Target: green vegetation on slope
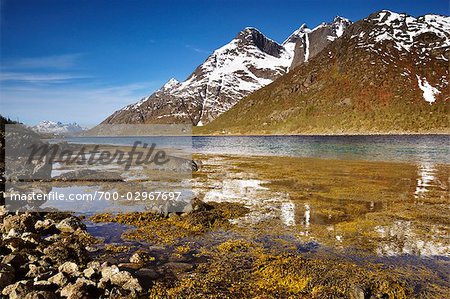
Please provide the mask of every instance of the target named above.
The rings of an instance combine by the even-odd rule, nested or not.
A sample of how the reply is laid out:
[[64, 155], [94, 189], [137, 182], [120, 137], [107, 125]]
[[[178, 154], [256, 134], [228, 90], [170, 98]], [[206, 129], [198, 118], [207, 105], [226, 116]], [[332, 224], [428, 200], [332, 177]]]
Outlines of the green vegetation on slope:
[[[449, 133], [449, 116], [450, 94], [448, 88], [436, 96], [436, 102], [430, 104], [424, 100], [423, 93], [419, 88], [416, 75], [427, 78], [432, 86], [440, 85], [448, 74], [448, 62], [438, 59], [433, 59], [419, 66], [416, 62], [418, 53], [410, 53], [406, 56], [394, 49], [392, 44], [388, 42], [384, 44], [380, 54], [358, 48], [349, 34], [331, 44], [309, 62], [298, 67], [276, 81], [245, 98], [214, 121], [204, 127], [196, 127], [194, 133], [199, 135], [204, 134], [340, 134], [363, 133]], [[449, 56], [449, 51], [445, 51], [442, 55]]]

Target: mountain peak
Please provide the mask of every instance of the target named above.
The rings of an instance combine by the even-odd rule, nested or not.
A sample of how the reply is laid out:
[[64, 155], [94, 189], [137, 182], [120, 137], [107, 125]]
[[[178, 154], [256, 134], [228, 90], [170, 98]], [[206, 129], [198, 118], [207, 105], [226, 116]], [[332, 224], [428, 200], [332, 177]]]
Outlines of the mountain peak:
[[[311, 31], [308, 27], [306, 23], [303, 23], [300, 27], [291, 34], [282, 44], [284, 46], [289, 43], [292, 42], [293, 42], [299, 38], [303, 37], [304, 34], [309, 32]], [[294, 50], [292, 49], [291, 49], [292, 51]]]
[[331, 24], [333, 30], [336, 37], [341, 37], [343, 34], [345, 29], [353, 23], [348, 19], [340, 16], [336, 16]]
[[403, 20], [410, 16], [408, 14], [404, 13], [398, 13], [388, 10], [381, 10], [377, 12], [370, 15], [367, 19], [372, 20], [389, 25], [392, 22], [398, 20]]
[[261, 32], [261, 31], [254, 27], [246, 27], [240, 31], [236, 36], [236, 39], [246, 39], [247, 37], [252, 38], [253, 36], [257, 36], [260, 35], [264, 36]]
[[[105, 120], [104, 123], [191, 123], [195, 125], [199, 125], [208, 123], [232, 107], [244, 97], [264, 86], [269, 84], [295, 66], [306, 61], [316, 55], [337, 36], [331, 23], [323, 23], [311, 30], [306, 24], [302, 24], [288, 39], [283, 45], [266, 37], [260, 30], [254, 27], [245, 27], [229, 42], [216, 50], [182, 83], [171, 79], [156, 93], [144, 98], [117, 111]], [[335, 19], [335, 28], [345, 28], [346, 18]]]
[[180, 82], [174, 78], [169, 79], [162, 87], [161, 90], [166, 90], [170, 89], [175, 86], [179, 84]]
[[252, 32], [255, 31], [261, 33], [260, 30], [255, 27], [249, 26], [247, 27], [246, 27], [240, 32], [250, 32], [248, 31]]
[[306, 23], [304, 23], [291, 35], [297, 35], [302, 34], [306, 32], [309, 32], [310, 30]]
[[[239, 47], [254, 46], [258, 48], [261, 51], [272, 56], [279, 58], [284, 48], [276, 42], [268, 38], [262, 33], [257, 29], [253, 27], [247, 27], [240, 31], [236, 37], [231, 43]], [[236, 44], [236, 40], [238, 43]]]
[[299, 30], [303, 30], [308, 28], [307, 24], [305, 23], [303, 23], [299, 28]]
[[344, 17], [338, 16], [337, 16], [333, 19], [332, 24], [341, 24], [345, 26], [348, 26], [352, 24], [352, 23], [353, 22], [348, 19]]

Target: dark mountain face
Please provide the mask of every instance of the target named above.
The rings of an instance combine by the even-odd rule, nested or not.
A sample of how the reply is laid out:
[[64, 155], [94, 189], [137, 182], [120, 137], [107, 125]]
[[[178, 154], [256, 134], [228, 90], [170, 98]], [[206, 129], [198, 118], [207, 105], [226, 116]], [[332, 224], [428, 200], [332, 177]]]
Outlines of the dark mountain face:
[[386, 11], [381, 11], [349, 26], [341, 36], [328, 45], [316, 55], [270, 85], [259, 90], [243, 100], [206, 127], [198, 129], [198, 133], [228, 133], [243, 134], [304, 133], [413, 132], [448, 132], [450, 97], [448, 82], [450, 50], [450, 17], [427, 15], [418, 18]]
[[[103, 123], [189, 123], [200, 126], [210, 122], [239, 102], [242, 98], [267, 85], [286, 73], [292, 68], [304, 62], [306, 52], [309, 57], [314, 57], [322, 49], [333, 40], [338, 37], [350, 22], [342, 18], [336, 18], [334, 22], [329, 24], [323, 24], [311, 30], [303, 27], [294, 32], [282, 45], [264, 36], [261, 32], [254, 28], [245, 28], [229, 43], [213, 52], [183, 83], [172, 79], [156, 92], [136, 103], [127, 106], [108, 117]], [[305, 41], [308, 37], [308, 48]]]
[[239, 33], [235, 38], [242, 41], [244, 45], [253, 45], [257, 47], [261, 51], [265, 53], [274, 57], [280, 58], [284, 51], [284, 47], [275, 42], [265, 37], [261, 32], [256, 29], [252, 28], [247, 28]]

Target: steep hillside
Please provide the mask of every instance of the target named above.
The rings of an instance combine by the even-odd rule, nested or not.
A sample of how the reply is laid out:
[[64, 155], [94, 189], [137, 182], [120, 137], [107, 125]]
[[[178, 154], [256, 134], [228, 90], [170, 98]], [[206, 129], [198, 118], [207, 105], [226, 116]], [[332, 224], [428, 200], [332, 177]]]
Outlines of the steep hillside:
[[299, 65], [318, 54], [321, 50], [344, 32], [350, 21], [344, 18], [336, 17], [332, 23], [324, 23], [313, 29], [308, 29], [306, 25], [302, 26], [286, 39], [284, 43], [280, 44], [268, 38], [255, 28], [245, 28], [229, 43], [213, 52], [185, 81], [181, 83], [174, 79], [169, 80], [164, 86], [153, 94], [137, 102], [115, 112], [105, 120], [102, 124], [135, 123], [188, 123], [199, 126], [208, 123], [235, 105], [239, 100], [266, 85], [288, 72], [291, 67]]
[[450, 49], [450, 17], [434, 15], [428, 15], [417, 18], [388, 11], [381, 11], [350, 25], [343, 34], [316, 56], [279, 79], [242, 100], [237, 105], [210, 124], [202, 128], [196, 128], [195, 134], [308, 134], [423, 132], [450, 132], [449, 119], [450, 94], [448, 84]]

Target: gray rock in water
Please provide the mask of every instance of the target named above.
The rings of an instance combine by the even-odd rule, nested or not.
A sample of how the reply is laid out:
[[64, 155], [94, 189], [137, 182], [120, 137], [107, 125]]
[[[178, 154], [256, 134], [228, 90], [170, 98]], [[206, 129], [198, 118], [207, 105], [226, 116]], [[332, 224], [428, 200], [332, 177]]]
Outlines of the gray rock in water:
[[78, 229], [84, 229], [87, 227], [76, 217], [71, 216], [63, 220], [56, 225], [56, 228], [59, 230], [63, 232], [73, 232], [77, 230]]
[[84, 169], [80, 170], [77, 170], [64, 173], [54, 178], [54, 180], [61, 181], [90, 181], [111, 182], [122, 182], [123, 180], [119, 172], [103, 171], [99, 171], [88, 169]]
[[194, 267], [190, 264], [181, 262], [169, 262], [164, 265], [167, 269], [171, 271], [175, 274], [180, 274], [188, 271], [192, 269]]
[[141, 250], [137, 250], [130, 258], [130, 262], [132, 263], [143, 264], [148, 262], [152, 260], [155, 260], [146, 252]]
[[161, 276], [160, 275], [158, 272], [153, 269], [147, 268], [141, 268], [135, 273], [138, 278], [140, 278], [145, 281], [158, 279], [157, 278]]

